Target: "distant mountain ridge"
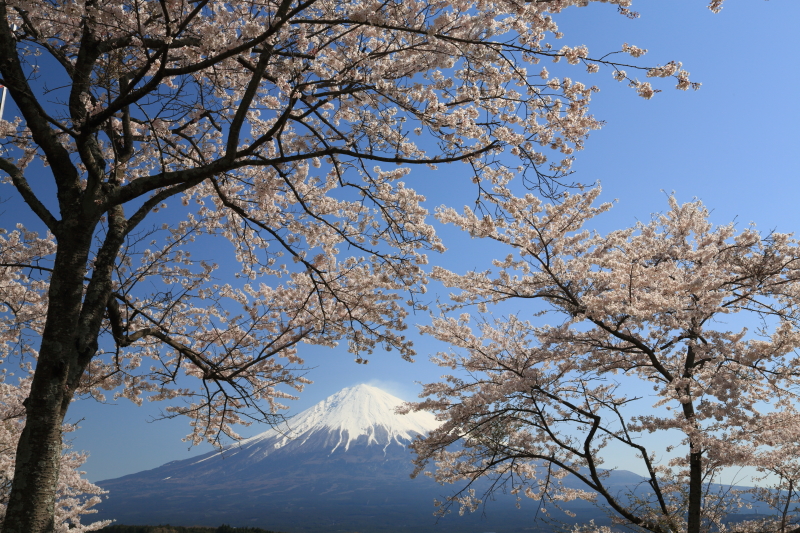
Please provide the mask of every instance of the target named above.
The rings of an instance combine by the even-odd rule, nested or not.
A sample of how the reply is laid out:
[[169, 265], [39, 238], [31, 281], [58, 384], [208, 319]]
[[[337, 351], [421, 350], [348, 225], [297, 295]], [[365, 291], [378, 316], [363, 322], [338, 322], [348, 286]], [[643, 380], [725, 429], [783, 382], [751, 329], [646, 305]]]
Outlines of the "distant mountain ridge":
[[[524, 499], [520, 510], [513, 495], [489, 502], [482, 513], [450, 515], [438, 520], [434, 517], [434, 499], [442, 500], [460, 487], [441, 486], [424, 476], [411, 480], [412, 463], [408, 445], [414, 437], [432, 430], [439, 424], [431, 413], [420, 412], [400, 415], [394, 411], [404, 401], [378, 388], [360, 385], [342, 390], [288, 420], [286, 427], [274, 428], [218, 452], [166, 464], [154, 469], [96, 483], [110, 492], [109, 498], [100, 505], [97, 519], [115, 519], [120, 524], [162, 524], [215, 526], [221, 523], [262, 528], [292, 533], [311, 532], [461, 533], [482, 532], [510, 533], [550, 529], [536, 521], [537, 502]], [[590, 503], [578, 501], [565, 506], [579, 515], [573, 521], [608, 523], [603, 513]], [[610, 483], [623, 492], [644, 479], [630, 471], [611, 471]]]

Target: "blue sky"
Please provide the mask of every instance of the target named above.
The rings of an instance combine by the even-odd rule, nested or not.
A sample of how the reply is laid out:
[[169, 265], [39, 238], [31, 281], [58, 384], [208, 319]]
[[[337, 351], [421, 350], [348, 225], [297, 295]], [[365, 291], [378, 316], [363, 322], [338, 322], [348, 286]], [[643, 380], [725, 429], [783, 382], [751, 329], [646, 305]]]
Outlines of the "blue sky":
[[[754, 221], [761, 230], [800, 231], [797, 203], [800, 196], [798, 132], [800, 71], [796, 55], [800, 4], [794, 0], [728, 0], [721, 14], [713, 15], [702, 0], [639, 0], [632, 6], [642, 18], [628, 21], [607, 4], [567, 10], [556, 19], [565, 35], [564, 45], [588, 45], [592, 56], [619, 49], [624, 41], [648, 49], [647, 64], [681, 61], [703, 88], [687, 93], [668, 88], [646, 102], [604, 70], [595, 75], [572, 72], [571, 77], [600, 86], [601, 92], [593, 97], [592, 113], [608, 124], [591, 136], [584, 151], [577, 153], [575, 180], [585, 183], [601, 182], [604, 200], [618, 199], [616, 207], [597, 222], [600, 232], [624, 227], [666, 208], [666, 196], [673, 191], [681, 202], [697, 197], [713, 210], [713, 220], [721, 225], [735, 219], [740, 228]], [[67, 419], [82, 426], [73, 436], [73, 446], [91, 453], [85, 469], [93, 481], [121, 476], [208, 451], [207, 445], [191, 448], [179, 439], [189, 431], [186, 419], [151, 422], [162, 406], [151, 403], [139, 408], [122, 399], [117, 406], [78, 402], [71, 409]], [[440, 348], [433, 340], [419, 337], [417, 363], [406, 363], [395, 352], [373, 354], [368, 365], [356, 365], [345, 349], [302, 348], [313, 384], [307, 387], [289, 413], [301, 411], [342, 388], [360, 383], [371, 383], [405, 399], [414, 399], [420, 387], [415, 383], [434, 381], [443, 372], [426, 358]], [[406, 181], [427, 195], [430, 209], [445, 202], [458, 207], [474, 198], [465, 166], [453, 163], [433, 171], [419, 168]], [[440, 229], [449, 251], [431, 260], [457, 270], [487, 267], [492, 250], [447, 228]], [[7, 208], [2, 221], [7, 228], [16, 217], [27, 218], [19, 203]], [[447, 295], [440, 287], [431, 287], [430, 298]], [[268, 429], [254, 426], [242, 432], [248, 436]], [[420, 322], [427, 318], [410, 316], [409, 323]]]

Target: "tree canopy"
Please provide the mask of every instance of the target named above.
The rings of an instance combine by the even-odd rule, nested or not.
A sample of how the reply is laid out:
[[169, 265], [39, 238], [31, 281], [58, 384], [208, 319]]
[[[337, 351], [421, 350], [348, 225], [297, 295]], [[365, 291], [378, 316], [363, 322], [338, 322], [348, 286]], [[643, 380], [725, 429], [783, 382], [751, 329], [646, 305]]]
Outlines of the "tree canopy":
[[[773, 232], [763, 236], [752, 227], [737, 231], [734, 225], [712, 226], [707, 209], [698, 201], [681, 205], [671, 197], [669, 210], [635, 226], [603, 235], [586, 229], [592, 218], [611, 208], [610, 204], [594, 205], [599, 188], [548, 204], [533, 195], [519, 197], [506, 190], [498, 195], [495, 216], [444, 209], [437, 216], [478, 238], [492, 239], [509, 247], [507, 257], [494, 260], [492, 270], [457, 273], [434, 267], [433, 277], [458, 290], [439, 318], [422, 331], [454, 347], [435, 358], [440, 366], [463, 371], [423, 387], [427, 399], [408, 408], [433, 410], [444, 424], [413, 445], [419, 472], [434, 462], [433, 477], [467, 487], [450, 501], [473, 511], [482, 499], [468, 487], [481, 477], [494, 479], [490, 491], [503, 490], [552, 504], [577, 499], [592, 499], [610, 509], [616, 520], [654, 533], [716, 531], [800, 531], [795, 521], [800, 381], [800, 243], [790, 235]], [[747, 503], [740, 491], [718, 485], [720, 472], [727, 467], [748, 467], [780, 476], [776, 489], [754, 491], [777, 511], [779, 520], [730, 525], [731, 513]], [[613, 490], [603, 464], [610, 448], [627, 449], [628, 467], [645, 472], [641, 492]], [[582, 481], [583, 489], [563, 484], [565, 476]], [[488, 305], [507, 304], [494, 316]], [[476, 318], [467, 311], [474, 306], [480, 311]]]
[[[43, 532], [52, 528], [64, 416], [76, 394], [103, 398], [107, 391], [132, 400], [175, 400], [166, 412], [191, 417], [193, 442], [237, 436], [234, 425], [275, 420], [288, 388], [303, 389], [301, 342], [330, 346], [345, 340], [359, 363], [376, 348], [394, 349], [409, 360], [415, 352], [403, 333], [405, 316], [425, 289], [427, 252], [443, 250], [421, 204], [423, 196], [400, 181], [413, 166], [464, 162], [470, 185], [488, 199], [517, 174], [528, 186], [553, 195], [568, 174], [573, 155], [600, 123], [587, 112], [594, 87], [536, 66], [542, 59], [565, 62], [588, 74], [604, 71], [629, 84], [642, 97], [651, 98], [657, 87], [634, 76], [671, 79], [680, 90], [694, 86], [680, 63], [642, 64], [643, 49], [625, 43], [618, 55], [591, 56], [586, 46], [553, 46], [551, 37], [561, 38], [555, 18], [564, 9], [588, 4], [585, 0], [517, 1], [167, 0], [52, 1], [4, 0], [0, 2], [0, 76], [19, 115], [2, 122], [0, 171], [42, 225], [38, 234], [23, 226], [4, 236], [2, 266], [11, 283], [3, 288], [4, 357], [36, 362], [3, 531]], [[236, 279], [216, 280], [217, 265], [191, 254], [212, 244], [236, 260]], [[614, 0], [622, 16], [634, 17], [629, 0]]]

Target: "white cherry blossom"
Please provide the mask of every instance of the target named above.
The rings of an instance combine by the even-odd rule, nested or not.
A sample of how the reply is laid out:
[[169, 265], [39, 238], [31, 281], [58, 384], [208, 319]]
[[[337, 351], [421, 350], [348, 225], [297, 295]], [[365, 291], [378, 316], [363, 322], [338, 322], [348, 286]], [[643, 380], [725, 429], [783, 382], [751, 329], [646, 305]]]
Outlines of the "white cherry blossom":
[[[763, 236], [752, 227], [712, 226], [707, 209], [698, 201], [680, 205], [671, 197], [668, 211], [644, 223], [603, 235], [586, 229], [593, 217], [610, 209], [610, 204], [595, 205], [600, 188], [547, 203], [532, 194], [520, 197], [498, 187], [493, 216], [442, 208], [437, 217], [477, 237], [508, 245], [508, 256], [494, 260], [492, 269], [461, 274], [435, 267], [432, 277], [459, 291], [451, 295], [452, 303], [422, 331], [453, 347], [434, 359], [440, 366], [459, 371], [423, 388], [424, 401], [406, 406], [406, 410], [432, 410], [443, 425], [413, 445], [418, 473], [429, 467], [435, 480], [468, 487], [482, 476], [493, 479], [492, 490], [503, 490], [555, 505], [578, 498], [598, 501], [610, 508], [620, 522], [654, 532], [769, 531], [784, 533], [799, 531], [792, 515], [797, 505], [800, 375], [800, 243], [790, 235], [774, 232]], [[721, 470], [730, 467], [752, 467], [781, 478], [775, 489], [755, 492], [783, 515], [781, 520], [740, 525], [725, 523], [728, 513], [746, 502], [737, 490], [713, 490]], [[628, 499], [607, 485], [603, 470], [606, 446], [627, 447], [630, 468], [646, 472], [647, 494]], [[481, 498], [465, 489], [449, 502], [474, 511]], [[526, 311], [491, 314], [489, 305], [512, 303]], [[566, 475], [583, 482], [585, 490], [570, 489], [561, 483]], [[729, 327], [731, 320], [748, 327]]]

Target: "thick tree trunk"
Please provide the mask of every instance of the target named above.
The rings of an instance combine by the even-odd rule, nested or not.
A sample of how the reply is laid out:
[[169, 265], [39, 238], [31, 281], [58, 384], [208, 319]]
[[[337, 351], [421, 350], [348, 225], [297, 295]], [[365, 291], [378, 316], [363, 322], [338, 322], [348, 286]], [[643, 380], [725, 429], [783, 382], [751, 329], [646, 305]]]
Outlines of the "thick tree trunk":
[[59, 365], [48, 365], [55, 368], [50, 368], [45, 372], [37, 372], [37, 377], [46, 373], [31, 390], [31, 394], [26, 403], [27, 420], [18, 445], [13, 485], [2, 531], [10, 533], [53, 532], [54, 522], [55, 491], [58, 478], [59, 465], [62, 448], [61, 428], [66, 410], [63, 406], [65, 395], [63, 391], [64, 379]]
[[91, 240], [91, 231], [69, 232], [63, 242], [60, 238], [49, 290], [48, 313], [30, 395], [26, 402], [26, 424], [19, 441], [13, 483], [3, 527], [3, 533], [43, 533], [53, 531], [55, 498], [62, 444], [61, 428], [70, 402], [84, 368], [86, 357], [81, 357], [78, 341], [78, 326], [81, 310], [85, 275]]

